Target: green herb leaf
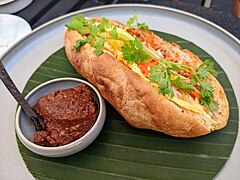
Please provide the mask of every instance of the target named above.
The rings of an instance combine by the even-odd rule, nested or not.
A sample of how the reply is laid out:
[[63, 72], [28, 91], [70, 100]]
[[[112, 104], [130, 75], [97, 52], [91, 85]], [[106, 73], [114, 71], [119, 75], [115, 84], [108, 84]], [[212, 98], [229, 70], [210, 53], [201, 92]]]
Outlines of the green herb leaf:
[[209, 74], [212, 74], [213, 76], [217, 76], [218, 72], [214, 69], [214, 63], [208, 60], [205, 61], [198, 67], [196, 75], [197, 75], [199, 79], [204, 79], [209, 77]]
[[104, 42], [105, 44], [106, 39], [102, 37], [100, 37], [100, 38], [93, 42], [91, 45], [92, 46], [96, 48], [95, 53], [97, 56], [101, 55], [103, 52]]
[[166, 60], [162, 60], [161, 60], [163, 64], [164, 62], [165, 67], [169, 69], [170, 70], [175, 71], [179, 71], [184, 69], [181, 67], [181, 64], [179, 64]]
[[210, 110], [214, 110], [218, 109], [218, 103], [212, 100], [214, 96], [213, 93], [213, 88], [211, 84], [207, 82], [200, 82], [200, 101], [204, 106]]
[[217, 101], [213, 101], [208, 98], [200, 98], [200, 101], [202, 105], [203, 105], [208, 109], [212, 111], [217, 110], [219, 107], [219, 105]]
[[77, 40], [75, 45], [74, 48], [78, 50], [81, 46], [89, 42], [94, 39], [94, 37], [90, 35], [85, 39], [83, 39]]
[[199, 80], [199, 79], [196, 75], [192, 75], [190, 78], [190, 80], [191, 84], [196, 85], [198, 84]]
[[209, 73], [213, 75], [213, 76], [217, 76], [218, 74], [218, 73], [214, 68], [214, 62], [207, 60], [203, 62], [199, 67], [197, 71], [197, 72], [199, 76], [199, 77], [204, 78], [208, 78], [208, 75], [205, 74]]
[[133, 17], [129, 18], [129, 21], [128, 19], [126, 29], [130, 29], [132, 27], [132, 23], [133, 25], [136, 20], [137, 23], [137, 18], [138, 20], [137, 15], [133, 15]]
[[89, 25], [89, 24], [86, 20], [84, 16], [80, 14], [81, 15], [79, 15], [72, 17], [70, 22], [65, 25], [68, 29], [72, 29], [77, 31], [81, 34], [83, 35], [88, 34], [90, 30]]
[[134, 16], [130, 18], [127, 22], [126, 30], [127, 29], [133, 28], [132, 27], [135, 22], [136, 22], [138, 28], [146, 30], [149, 30], [149, 28], [147, 24], [145, 23], [140, 23], [139, 24], [137, 15], [134, 15]]
[[211, 84], [207, 82], [200, 82], [200, 91], [201, 97], [206, 98], [213, 98], [213, 88]]
[[154, 66], [152, 66], [152, 69], [151, 67], [149, 76], [150, 82], [157, 83], [161, 82], [161, 79], [163, 76], [161, 69], [162, 69], [162, 64], [161, 63]]
[[160, 93], [164, 94], [162, 95], [168, 95], [171, 99], [174, 95], [174, 94], [173, 90], [171, 86], [171, 82], [169, 78], [169, 76], [167, 72], [164, 72], [165, 78], [164, 76], [164, 80], [163, 78], [162, 81], [158, 89], [159, 89]]
[[149, 30], [149, 26], [145, 23], [137, 23], [138, 28], [145, 30]]
[[74, 48], [77, 49], [78, 49], [83, 45], [89, 42], [89, 40], [87, 39], [80, 40], [82, 39], [78, 40], [77, 40], [75, 45]]
[[159, 93], [163, 94], [164, 95], [168, 95], [171, 99], [174, 95], [174, 93], [171, 84], [169, 71], [168, 70], [164, 71], [161, 71], [165, 68], [161, 63], [156, 65], [151, 68], [149, 77], [150, 81], [150, 82], [157, 83], [159, 85], [158, 88]]
[[164, 95], [168, 95], [171, 99], [174, 95], [174, 93], [172, 87], [171, 88], [170, 74], [168, 70], [164, 71], [163, 69], [165, 68], [161, 63], [157, 65], [156, 65], [151, 68], [149, 77], [150, 81], [151, 82], [156, 83], [160, 86], [158, 87], [159, 93], [160, 93]]
[[89, 36], [93, 37], [91, 38], [94, 39], [94, 37], [98, 36], [100, 32], [100, 31], [99, 27], [95, 25], [92, 25], [88, 28], [90, 28]]
[[145, 61], [149, 60], [150, 56], [145, 52], [141, 42], [137, 37], [135, 40], [129, 40], [129, 44], [126, 44], [121, 47], [121, 50], [123, 54], [123, 57], [127, 62], [129, 64], [140, 62], [147, 62]]
[[115, 39], [119, 38], [118, 37], [117, 27], [116, 29], [115, 25], [110, 32], [109, 32], [111, 37], [109, 38]]
[[99, 32], [105, 32], [107, 28], [110, 28], [111, 26], [110, 21], [108, 19], [104, 18], [102, 18], [102, 22], [97, 26], [99, 30]]
[[193, 74], [190, 78], [190, 82], [194, 85], [200, 85], [200, 101], [204, 106], [210, 110], [216, 110], [217, 107], [218, 109], [217, 103], [212, 100], [214, 96], [213, 93], [213, 86], [209, 83], [202, 80], [209, 78], [210, 73], [211, 74], [214, 76], [215, 76], [219, 73], [214, 69], [214, 63], [208, 60], [207, 60], [203, 62]]
[[177, 77], [177, 78], [171, 81], [171, 82], [176, 88], [180, 89], [186, 93], [189, 93], [194, 91], [195, 90], [193, 86], [194, 85], [189, 84], [186, 82], [185, 82], [183, 78], [179, 77]]
[[[217, 110], [219, 107], [219, 105], [217, 101], [211, 101], [208, 105], [208, 109], [212, 111]], [[205, 104], [205, 106], [206, 106], [206, 105]]]

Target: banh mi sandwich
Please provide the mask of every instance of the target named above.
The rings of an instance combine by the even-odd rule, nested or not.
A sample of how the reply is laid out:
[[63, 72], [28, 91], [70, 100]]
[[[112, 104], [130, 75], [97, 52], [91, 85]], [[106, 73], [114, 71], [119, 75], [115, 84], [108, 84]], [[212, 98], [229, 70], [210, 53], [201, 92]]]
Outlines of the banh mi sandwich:
[[[86, 18], [82, 15], [78, 15], [72, 18], [70, 22], [66, 24], [65, 39], [65, 50], [69, 60], [79, 74], [83, 76], [98, 88], [101, 94], [124, 118], [128, 123], [137, 128], [150, 129], [162, 132], [171, 136], [188, 138], [200, 136], [222, 128], [226, 125], [229, 115], [229, 106], [223, 89], [214, 76], [218, 74], [214, 68], [214, 63], [207, 60], [203, 62], [194, 54], [188, 50], [181, 49], [179, 45], [165, 41], [151, 32], [145, 23], [139, 23], [136, 15], [128, 20], [126, 25], [120, 23], [116, 21], [103, 18]], [[136, 27], [132, 26], [136, 23]]]

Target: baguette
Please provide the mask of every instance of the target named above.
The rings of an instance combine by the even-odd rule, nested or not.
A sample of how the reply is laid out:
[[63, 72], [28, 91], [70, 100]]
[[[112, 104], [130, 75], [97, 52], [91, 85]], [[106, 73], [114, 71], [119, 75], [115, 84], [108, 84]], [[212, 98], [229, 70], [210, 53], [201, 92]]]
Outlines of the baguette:
[[[144, 129], [149, 129], [165, 133], [166, 134], [177, 137], [190, 138], [205, 135], [226, 126], [229, 115], [229, 109], [227, 99], [223, 89], [214, 76], [210, 75], [206, 81], [210, 82], [213, 87], [214, 100], [218, 100], [218, 109], [211, 111], [204, 108], [199, 109], [205, 109], [203, 114], [193, 109], [192, 105], [186, 105], [179, 102], [186, 102], [181, 101], [177, 98], [171, 98], [158, 92], [158, 89], [144, 77], [142, 73], [137, 73], [126, 64], [118, 59], [116, 54], [111, 51], [105, 50], [100, 55], [96, 55], [96, 47], [92, 47], [91, 43], [86, 43], [78, 49], [74, 48], [77, 41], [86, 38], [75, 29], [68, 28], [65, 32], [65, 48], [66, 54], [70, 62], [77, 72], [98, 88], [101, 94], [124, 118], [128, 123], [134, 127]], [[169, 61], [190, 66], [196, 70], [203, 62], [194, 54], [191, 51], [182, 49], [176, 44], [165, 41], [148, 30], [143, 30], [139, 28], [130, 28], [125, 31], [132, 36], [141, 40], [142, 44], [147, 44], [157, 51], [161, 53], [164, 58]], [[110, 21], [114, 26], [123, 29], [127, 26], [115, 21]], [[102, 18], [95, 18], [95, 22], [101, 22]], [[202, 106], [199, 102], [197, 107]], [[205, 117], [210, 117], [209, 119]]]

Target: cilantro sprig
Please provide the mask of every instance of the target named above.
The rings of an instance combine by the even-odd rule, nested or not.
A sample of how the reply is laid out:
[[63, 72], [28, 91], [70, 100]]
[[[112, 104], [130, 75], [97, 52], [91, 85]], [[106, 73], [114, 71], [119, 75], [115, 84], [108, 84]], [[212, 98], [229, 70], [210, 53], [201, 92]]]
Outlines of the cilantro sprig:
[[197, 85], [197, 83], [200, 87], [200, 102], [206, 107], [211, 110], [217, 110], [218, 108], [218, 104], [217, 102], [213, 100], [214, 96], [213, 93], [213, 89], [212, 85], [208, 82], [204, 81], [204, 80], [209, 78], [209, 74], [210, 74], [217, 77], [218, 73], [214, 68], [214, 63], [208, 60], [206, 60], [199, 66], [196, 72], [191, 76], [190, 80], [193, 85]]
[[81, 34], [84, 35], [89, 33], [90, 29], [91, 28], [89, 28], [92, 23], [93, 25], [93, 21], [92, 20], [88, 22], [85, 17], [81, 14], [80, 15], [74, 16], [72, 17], [70, 22], [65, 25], [68, 29], [72, 29], [77, 31]]
[[129, 40], [129, 43], [122, 46], [121, 49], [123, 53], [123, 57], [127, 62], [129, 64], [140, 62], [145, 62], [149, 60], [149, 55], [144, 49], [141, 42], [137, 37], [135, 40]]
[[105, 38], [101, 37], [99, 38], [90, 45], [96, 48], [95, 53], [97, 56], [101, 55], [103, 52], [103, 47], [106, 40]]
[[148, 30], [149, 30], [149, 28], [147, 24], [145, 23], [140, 23], [139, 24], [137, 15], [133, 15], [133, 17], [129, 18], [129, 21], [128, 19], [126, 29], [128, 29], [132, 28], [132, 26], [135, 22], [137, 26], [137, 27], [141, 29]]
[[[159, 84], [158, 89], [159, 92], [164, 95], [169, 95], [167, 96], [172, 97], [174, 96], [174, 92], [171, 86], [172, 82], [171, 84], [169, 69], [167, 69], [163, 70], [163, 64], [159, 63], [161, 64], [156, 65], [151, 68], [150, 75], [149, 77], [151, 82], [157, 83]], [[162, 70], [159, 70], [160, 69]]]

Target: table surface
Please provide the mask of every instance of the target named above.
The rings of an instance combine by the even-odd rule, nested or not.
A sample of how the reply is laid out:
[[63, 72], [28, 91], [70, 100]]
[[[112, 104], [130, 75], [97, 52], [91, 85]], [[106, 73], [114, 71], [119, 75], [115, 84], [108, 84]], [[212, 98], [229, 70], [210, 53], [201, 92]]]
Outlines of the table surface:
[[169, 0], [78, 0], [80, 1], [72, 0], [48, 0], [46, 1], [34, 0], [29, 6], [22, 10], [14, 14], [26, 19], [33, 29], [43, 24], [44, 23], [57, 17], [71, 12], [90, 7], [104, 5], [108, 4], [129, 3], [138, 3], [153, 4], [171, 7], [186, 11], [195, 14], [211, 21], [222, 27], [231, 33], [239, 39], [240, 39], [240, 18], [232, 17], [231, 10], [232, 5], [231, 0], [222, 1], [224, 0], [212, 0], [210, 8], [203, 7], [204, 1], [202, 0], [183, 0], [179, 3], [173, 3]]

